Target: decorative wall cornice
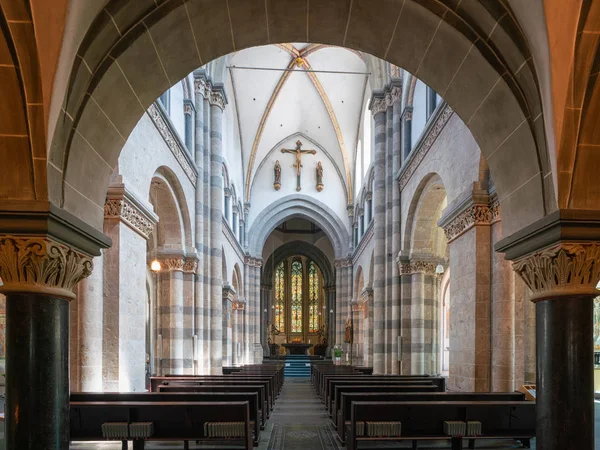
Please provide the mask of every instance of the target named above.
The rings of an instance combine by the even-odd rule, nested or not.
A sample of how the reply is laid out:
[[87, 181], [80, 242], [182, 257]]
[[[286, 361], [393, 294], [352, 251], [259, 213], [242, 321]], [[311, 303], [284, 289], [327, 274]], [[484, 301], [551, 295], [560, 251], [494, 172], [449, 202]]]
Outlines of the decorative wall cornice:
[[70, 300], [76, 298], [73, 290], [76, 285], [92, 273], [93, 266], [91, 257], [74, 250], [63, 244], [47, 238], [39, 237], [28, 237], [4, 235], [0, 237], [0, 278], [4, 284], [0, 286], [0, 293], [7, 294], [21, 292], [31, 292], [65, 298]]
[[479, 225], [490, 225], [500, 217], [500, 206], [497, 199], [488, 204], [475, 204], [468, 207], [458, 214], [449, 222], [443, 225], [445, 235], [449, 243], [456, 239], [474, 226]]
[[195, 187], [197, 182], [197, 171], [195, 165], [187, 151], [172, 127], [171, 123], [160, 106], [156, 102], [148, 108], [147, 112], [167, 145], [191, 182]]
[[105, 219], [117, 219], [122, 221], [139, 234], [145, 239], [149, 239], [155, 224], [159, 221], [158, 216], [148, 209], [135, 195], [125, 188], [123, 184], [109, 186], [104, 207], [104, 215]]
[[533, 302], [557, 297], [574, 296], [597, 296], [600, 292], [595, 288], [600, 278], [600, 243], [561, 243], [513, 261], [513, 268], [533, 293], [530, 298]]
[[418, 260], [402, 261], [397, 260], [398, 264], [400, 275], [405, 275], [417, 273], [421, 273], [429, 275], [435, 275], [436, 264], [435, 262]]
[[424, 132], [421, 139], [411, 153], [407, 161], [402, 167], [398, 173], [400, 191], [402, 191], [421, 163], [440, 134], [454, 112], [447, 103], [438, 108], [437, 116], [432, 120]]

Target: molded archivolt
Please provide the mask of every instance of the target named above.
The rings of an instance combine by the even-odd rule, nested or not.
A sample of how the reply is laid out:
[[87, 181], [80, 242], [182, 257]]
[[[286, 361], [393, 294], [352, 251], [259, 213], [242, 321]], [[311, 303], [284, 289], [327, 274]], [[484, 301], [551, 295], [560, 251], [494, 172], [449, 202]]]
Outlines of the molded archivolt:
[[[424, 177], [416, 190], [407, 215], [403, 250], [409, 251], [411, 255], [425, 256], [446, 257], [446, 239], [436, 223], [441, 216], [441, 209], [446, 198], [446, 193], [443, 182], [438, 174], [432, 173]], [[439, 232], [443, 238], [440, 242]]]
[[98, 227], [102, 225], [102, 209], [110, 170], [92, 182], [85, 175], [100, 159], [113, 169], [126, 138], [150, 104], [166, 89], [200, 66], [218, 57], [247, 47], [284, 42], [318, 42], [341, 46], [373, 54], [409, 71], [441, 95], [468, 126], [488, 161], [502, 206], [504, 234], [509, 235], [557, 208], [544, 131], [544, 119], [537, 77], [526, 38], [506, 2], [457, 2], [450, 0], [427, 2], [408, 0], [403, 2], [331, 0], [324, 2], [287, 2], [255, 0], [234, 1], [208, 0], [201, 2], [129, 2], [110, 0], [89, 29], [75, 59], [50, 153], [55, 170], [49, 172], [49, 186], [61, 186], [51, 190], [51, 201]]
[[336, 258], [345, 258], [349, 251], [349, 235], [346, 227], [340, 219], [331, 213], [328, 206], [313, 198], [305, 195], [296, 194], [284, 197], [273, 203], [256, 217], [250, 228], [248, 238], [249, 246], [248, 251], [250, 255], [261, 255], [264, 244], [271, 233], [277, 226], [286, 220], [293, 218], [302, 218], [313, 222], [323, 230], [333, 245]]

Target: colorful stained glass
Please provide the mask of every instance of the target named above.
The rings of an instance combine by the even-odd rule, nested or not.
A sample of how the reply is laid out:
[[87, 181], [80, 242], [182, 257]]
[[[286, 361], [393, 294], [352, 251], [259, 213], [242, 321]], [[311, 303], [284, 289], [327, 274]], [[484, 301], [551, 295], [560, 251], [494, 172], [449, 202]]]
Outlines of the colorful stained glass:
[[291, 268], [291, 331], [294, 333], [301, 333], [303, 329], [302, 321], [303, 323], [303, 294], [302, 290], [303, 278], [303, 268], [301, 260], [293, 260]]
[[276, 267], [274, 286], [275, 284], [274, 319], [274, 323], [277, 329], [281, 332], [285, 332], [285, 265], [283, 261]]
[[309, 265], [309, 269], [308, 273], [309, 279], [309, 333], [316, 333], [319, 328], [319, 292], [320, 288], [319, 271], [317, 266], [312, 260]]

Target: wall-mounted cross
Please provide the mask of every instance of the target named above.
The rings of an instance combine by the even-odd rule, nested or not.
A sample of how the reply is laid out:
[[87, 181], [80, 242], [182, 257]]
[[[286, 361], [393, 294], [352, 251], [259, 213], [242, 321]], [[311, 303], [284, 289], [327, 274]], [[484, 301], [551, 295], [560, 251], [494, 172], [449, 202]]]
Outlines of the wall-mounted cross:
[[299, 191], [301, 190], [301, 168], [303, 167], [301, 163], [301, 158], [302, 154], [310, 154], [315, 155], [317, 151], [313, 149], [309, 150], [301, 150], [302, 143], [299, 139], [296, 143], [296, 149], [285, 149], [285, 148], [280, 151], [284, 153], [296, 154], [296, 163], [292, 166], [296, 168], [297, 176], [297, 186], [296, 190]]

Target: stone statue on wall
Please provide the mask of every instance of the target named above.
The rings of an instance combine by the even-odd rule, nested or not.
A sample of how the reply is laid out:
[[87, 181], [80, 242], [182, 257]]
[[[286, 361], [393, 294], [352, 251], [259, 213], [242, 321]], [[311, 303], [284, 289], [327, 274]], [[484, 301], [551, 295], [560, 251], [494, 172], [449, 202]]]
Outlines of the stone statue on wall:
[[352, 343], [353, 337], [353, 330], [352, 321], [349, 317], [346, 321], [345, 330], [344, 342], [347, 343]]
[[279, 190], [281, 186], [281, 167], [279, 161], [280, 160], [276, 160], [274, 170], [274, 185], [273, 185], [275, 190]]
[[316, 178], [317, 182], [316, 187], [318, 192], [322, 191], [323, 187], [324, 187], [323, 182], [323, 169], [321, 161], [319, 161], [316, 168]]

